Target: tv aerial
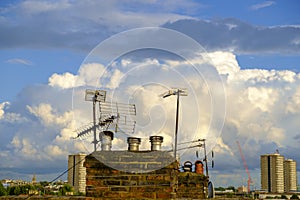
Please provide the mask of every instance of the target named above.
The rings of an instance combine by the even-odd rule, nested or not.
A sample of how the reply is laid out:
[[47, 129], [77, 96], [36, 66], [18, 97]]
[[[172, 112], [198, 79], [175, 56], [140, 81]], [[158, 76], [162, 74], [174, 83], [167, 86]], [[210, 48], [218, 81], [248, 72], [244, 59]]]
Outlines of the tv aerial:
[[[93, 101], [93, 122], [86, 125], [76, 130], [77, 134], [77, 138], [82, 138], [87, 136], [93, 133], [94, 137], [93, 143], [94, 145], [94, 151], [96, 151], [97, 145], [101, 141], [102, 150], [110, 150], [111, 146], [111, 140], [113, 140], [114, 134], [120, 132], [127, 134], [132, 134], [134, 131], [136, 122], [133, 118], [136, 114], [136, 108], [134, 104], [127, 104], [114, 102], [110, 102], [106, 101], [106, 91], [102, 90], [93, 90], [87, 89], [85, 93], [85, 101]], [[96, 103], [98, 103], [99, 113], [97, 116], [100, 116], [97, 122], [96, 118]], [[100, 130], [99, 136], [99, 140], [97, 140], [97, 130]]]
[[126, 134], [132, 133], [134, 132], [136, 121], [131, 117], [136, 115], [136, 108], [134, 104], [128, 104], [113, 102], [100, 102], [99, 105], [99, 111], [100, 115], [99, 124], [104, 130], [108, 130], [110, 128], [114, 128], [115, 133], [119, 132], [128, 133]]

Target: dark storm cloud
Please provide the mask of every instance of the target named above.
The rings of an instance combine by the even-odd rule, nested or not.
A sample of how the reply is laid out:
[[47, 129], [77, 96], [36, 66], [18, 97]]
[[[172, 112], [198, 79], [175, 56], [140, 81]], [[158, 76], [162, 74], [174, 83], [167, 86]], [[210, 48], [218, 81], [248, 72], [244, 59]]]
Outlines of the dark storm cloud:
[[228, 50], [240, 53], [257, 53], [261, 52], [270, 53], [300, 53], [300, 26], [279, 26], [271, 27], [255, 26], [236, 19], [196, 20], [184, 15], [180, 15], [169, 13], [165, 13], [163, 9], [159, 10], [154, 13], [137, 13], [127, 12], [131, 3], [124, 3], [122, 10], [117, 6], [115, 1], [107, 2], [88, 2], [82, 3], [76, 1], [72, 4], [61, 1], [54, 3], [50, 3], [46, 1], [25, 1], [18, 4], [0, 10], [0, 41], [2, 49], [13, 48], [67, 48], [83, 50], [90, 50], [103, 40], [115, 34], [132, 28], [148, 26], [161, 26], [179, 31], [186, 34], [194, 39], [204, 46], [208, 50]]
[[293, 137], [295, 140], [300, 140], [300, 134], [297, 135]]
[[209, 21], [199, 20], [179, 20], [173, 23], [168, 23], [162, 26], [176, 30], [186, 34], [194, 39], [204, 46], [208, 50], [227, 50], [239, 53], [257, 53], [261, 52], [270, 53], [300, 53], [300, 26], [282, 26], [270, 27], [254, 26], [238, 20], [236, 19], [220, 19], [218, 20]]
[[[0, 41], [2, 49], [11, 48], [68, 48], [84, 50], [89, 50], [108, 37], [119, 32], [138, 27], [149, 26], [158, 26], [169, 21], [176, 21], [176, 20], [189, 17], [182, 15], [170, 13], [165, 13], [164, 8], [157, 9], [155, 13], [149, 13], [137, 12], [135, 13], [131, 11], [132, 3], [126, 1], [122, 2], [116, 1], [68, 1], [42, 1], [26, 0], [0, 8]], [[177, 5], [169, 11], [176, 10], [178, 6], [182, 8], [182, 5]], [[146, 2], [138, 4], [146, 6], [152, 3]], [[166, 7], [171, 5], [164, 5]]]
[[60, 32], [54, 29], [50, 26], [42, 26], [31, 24], [24, 26], [23, 25], [17, 26], [12, 26], [7, 24], [0, 26], [0, 40], [2, 49], [6, 48], [20, 48], [18, 47], [27, 48], [65, 48], [85, 50], [89, 50], [102, 40], [110, 36], [101, 31], [106, 27], [98, 25], [98, 31], [88, 33], [83, 31], [79, 31], [73, 32], [72, 31]]

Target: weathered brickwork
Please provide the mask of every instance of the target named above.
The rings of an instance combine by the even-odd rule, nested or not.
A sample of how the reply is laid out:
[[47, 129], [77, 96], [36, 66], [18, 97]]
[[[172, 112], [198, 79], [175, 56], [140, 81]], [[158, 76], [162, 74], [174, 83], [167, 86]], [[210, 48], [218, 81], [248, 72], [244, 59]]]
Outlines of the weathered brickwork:
[[[172, 162], [172, 158], [169, 153], [155, 152], [148, 153], [142, 152], [114, 151], [116, 152], [96, 152], [93, 154], [86, 157], [85, 166], [87, 171], [86, 184], [86, 196], [91, 197], [96, 197], [100, 199], [171, 199], [176, 197], [175, 192], [177, 180], [178, 168], [177, 162]], [[115, 168], [120, 168], [120, 166], [111, 167], [116, 163], [122, 166], [123, 171], [114, 169]], [[99, 161], [104, 159], [104, 163]], [[146, 172], [144, 173], [137, 173], [139, 172]]]
[[178, 174], [178, 187], [176, 193], [178, 198], [182, 198], [199, 199], [205, 199], [207, 195], [207, 187], [208, 182], [207, 177], [201, 174], [197, 174], [192, 172], [183, 172]]
[[[86, 182], [86, 197], [94, 197], [100, 200], [103, 199], [168, 199], [185, 198], [202, 199], [206, 197], [207, 183], [207, 178], [203, 175], [190, 172], [179, 172], [178, 167], [178, 163], [172, 161], [173, 159], [169, 152], [158, 151], [150, 152], [109, 151], [99, 151], [87, 156], [84, 165], [87, 171]], [[117, 170], [121, 168], [123, 170]]]

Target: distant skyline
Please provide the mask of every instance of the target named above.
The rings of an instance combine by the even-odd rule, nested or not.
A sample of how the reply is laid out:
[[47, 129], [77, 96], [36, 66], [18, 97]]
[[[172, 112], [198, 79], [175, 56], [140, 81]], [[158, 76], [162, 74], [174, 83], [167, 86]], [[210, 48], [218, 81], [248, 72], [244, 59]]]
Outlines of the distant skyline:
[[[121, 33], [135, 28], [152, 27], [168, 28], [183, 33], [202, 45], [223, 82], [227, 101], [220, 103], [220, 99], [215, 99], [227, 109], [222, 131], [215, 143], [215, 169], [210, 170], [216, 186], [246, 185], [247, 177], [235, 140], [239, 140], [246, 158], [249, 169], [256, 188], [260, 188], [259, 165], [260, 154], [274, 153], [277, 148], [285, 157], [300, 162], [299, 150], [300, 136], [299, 132], [300, 108], [300, 6], [299, 0], [257, 1], [222, 0], [202, 1], [191, 0], [175, 1], [112, 1], [30, 0], [0, 1], [0, 60], [1, 66], [0, 81], [0, 179], [24, 177], [31, 179], [32, 174], [36, 174], [38, 180], [51, 179], [67, 168], [67, 154], [87, 150], [80, 146], [81, 141], [71, 140], [77, 127], [72, 121], [75, 114], [72, 83], [77, 82], [75, 91], [80, 91], [81, 86], [90, 86], [97, 82], [105, 66], [88, 64], [89, 53], [100, 43]], [[173, 97], [159, 104], [160, 99], [139, 98], [137, 94], [150, 95], [162, 89], [157, 86], [148, 86], [142, 81], [155, 82], [161, 78], [171, 84], [179, 84], [180, 80], [163, 73], [166, 65], [176, 68], [183, 74], [189, 66], [177, 57], [176, 63], [168, 59], [177, 56], [154, 52], [143, 52], [139, 54], [129, 53], [115, 61], [114, 71], [108, 73], [108, 80], [100, 86], [111, 91], [122, 88], [129, 92], [137, 85], [141, 86], [132, 95], [138, 105], [150, 105], [154, 107], [140, 109], [140, 127], [136, 134], [147, 136], [159, 128], [151, 124], [151, 117], [156, 111], [164, 114], [156, 119], [166, 118], [166, 128], [162, 131], [166, 136], [165, 146], [171, 145], [173, 126], [172, 122], [173, 114]], [[215, 128], [210, 123], [211, 112], [218, 112], [218, 107], [211, 110], [206, 104], [212, 103], [206, 94], [205, 87], [195, 91], [199, 94], [199, 120], [201, 125], [197, 132]], [[189, 119], [187, 111], [193, 112], [191, 95], [181, 101], [184, 109], [182, 123]], [[191, 127], [182, 126], [182, 137], [197, 124], [192, 123]], [[128, 75], [128, 66], [143, 66], [137, 69]], [[195, 78], [190, 70], [185, 73], [191, 83]], [[122, 141], [116, 140], [114, 145], [124, 149]], [[81, 112], [88, 122], [90, 115]], [[197, 87], [201, 82], [195, 79]], [[200, 58], [192, 61], [201, 62]], [[162, 112], [162, 107], [168, 111]]]

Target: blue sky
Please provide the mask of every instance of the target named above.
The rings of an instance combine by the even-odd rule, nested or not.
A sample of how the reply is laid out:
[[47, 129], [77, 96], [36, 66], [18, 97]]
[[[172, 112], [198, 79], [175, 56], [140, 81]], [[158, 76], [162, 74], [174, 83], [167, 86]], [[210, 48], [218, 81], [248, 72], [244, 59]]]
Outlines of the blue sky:
[[[229, 156], [227, 169], [223, 173], [217, 168], [214, 175], [228, 181], [216, 183], [226, 185], [233, 181], [238, 186], [240, 177], [227, 178], [237, 171], [231, 171], [229, 162], [239, 164], [240, 160], [231, 156], [237, 153], [236, 146], [230, 143], [230, 138], [239, 138], [242, 145], [247, 149], [251, 149], [251, 145], [257, 147], [256, 151], [245, 155], [249, 160], [249, 166], [259, 188], [258, 156], [253, 155], [265, 153], [262, 149], [272, 150], [278, 148], [300, 162], [300, 158], [297, 154], [297, 144], [288, 146], [288, 137], [295, 138], [294, 142], [299, 142], [297, 122], [300, 117], [299, 110], [300, 106], [299, 102], [300, 44], [300, 4], [298, 0], [259, 1], [224, 0], [200, 1], [171, 1], [71, 1], [67, 0], [47, 1], [24, 0], [26, 1], [0, 1], [0, 92], [0, 134], [1, 140], [0, 155], [7, 163], [0, 166], [0, 180], [7, 174], [14, 178], [19, 176], [27, 178], [33, 173], [37, 173], [41, 179], [52, 176], [65, 168], [65, 157], [69, 153], [76, 150], [72, 142], [62, 141], [70, 136], [65, 133], [75, 127], [70, 125], [68, 111], [64, 108], [70, 106], [71, 92], [68, 84], [70, 80], [92, 80], [88, 67], [82, 67], [90, 52], [100, 43], [116, 34], [135, 28], [152, 27], [162, 27], [181, 32], [201, 44], [216, 63], [217, 68], [226, 83], [228, 99], [240, 106], [245, 106], [244, 113], [239, 113], [230, 102], [228, 108], [228, 117], [225, 121], [223, 137], [217, 148], [221, 155]], [[48, 164], [37, 164], [36, 169], [29, 170], [30, 163], [35, 159], [29, 156], [17, 157], [21, 154], [30, 153], [44, 151], [35, 161]], [[266, 133], [269, 141], [264, 143], [258, 134], [255, 139], [245, 135], [248, 130], [254, 130], [261, 134]], [[46, 154], [49, 149], [59, 154], [58, 159]], [[241, 164], [233, 169], [244, 172]], [[66, 142], [71, 150], [63, 148]], [[9, 159], [8, 156], [15, 156], [17, 160]], [[43, 116], [49, 116], [51, 120], [47, 121]], [[64, 164], [54, 164], [55, 160]], [[53, 171], [47, 168], [53, 165]], [[263, 123], [268, 127], [263, 129]], [[17, 163], [19, 167], [12, 167]], [[256, 96], [262, 93], [266, 95]], [[286, 109], [281, 107], [287, 105]], [[34, 132], [45, 134], [40, 135]]]
[[210, 5], [208, 1], [203, 2], [204, 6], [206, 4], [209, 9], [203, 11], [204, 14], [198, 13], [197, 17], [210, 19], [212, 18], [236, 18], [254, 25], [263, 26], [287, 25], [299, 23], [299, 14], [296, 13], [299, 8], [299, 4], [296, 0], [288, 1], [229, 1], [225, 2], [220, 0], [218, 1], [214, 1]]
[[[2, 74], [1, 79], [11, 87], [1, 86], [2, 95], [1, 100], [13, 100], [20, 89], [24, 86], [32, 84], [46, 83], [49, 76], [55, 72], [75, 72], [79, 67], [87, 52], [104, 39], [120, 31], [126, 30], [126, 22], [123, 27], [113, 28], [107, 27], [107, 30], [99, 25], [99, 30], [91, 24], [92, 29], [97, 35], [92, 34], [81, 44], [76, 44], [76, 39], [67, 43], [52, 42], [55, 38], [63, 40], [64, 36], [59, 34], [58, 29], [65, 24], [66, 33], [72, 35], [72, 28], [84, 24], [83, 29], [90, 25], [85, 23], [85, 17], [80, 18], [80, 14], [75, 14], [72, 9], [65, 14], [59, 13], [55, 16], [55, 11], [36, 13], [34, 9], [38, 9], [38, 3], [30, 14], [26, 10], [29, 3], [18, 1], [1, 1], [1, 14], [5, 27], [2, 28], [2, 43], [4, 44], [1, 49]], [[136, 13], [137, 17], [144, 14], [151, 15], [158, 13], [176, 14], [182, 17], [190, 17], [203, 20], [213, 20], [234, 19], [253, 26], [264, 27], [298, 25], [300, 20], [300, 13], [296, 11], [300, 10], [300, 4], [295, 0], [287, 1], [195, 1], [189, 1], [183, 6], [178, 6], [180, 2], [159, 2], [152, 4], [137, 2], [116, 2], [110, 3], [114, 8], [116, 12], [129, 12]], [[300, 59], [296, 52], [286, 53], [281, 53], [279, 49], [276, 53], [268, 53], [263, 55], [253, 52], [250, 54], [237, 54], [242, 68], [290, 69], [296, 71]], [[142, 27], [143, 23], [142, 20], [136, 25], [131, 23], [128, 28]], [[162, 26], [167, 20], [161, 20], [161, 24], [155, 22], [157, 26]], [[10, 35], [9, 28], [17, 30]], [[101, 15], [95, 15], [94, 18], [101, 18]], [[73, 14], [79, 19], [72, 19]], [[15, 75], [18, 79], [10, 79]], [[146, 21], [145, 26], [150, 26]], [[47, 33], [42, 33], [44, 28]], [[45, 24], [41, 21], [45, 19]], [[62, 3], [59, 1], [54, 4]], [[63, 17], [65, 19], [60, 22]]]

